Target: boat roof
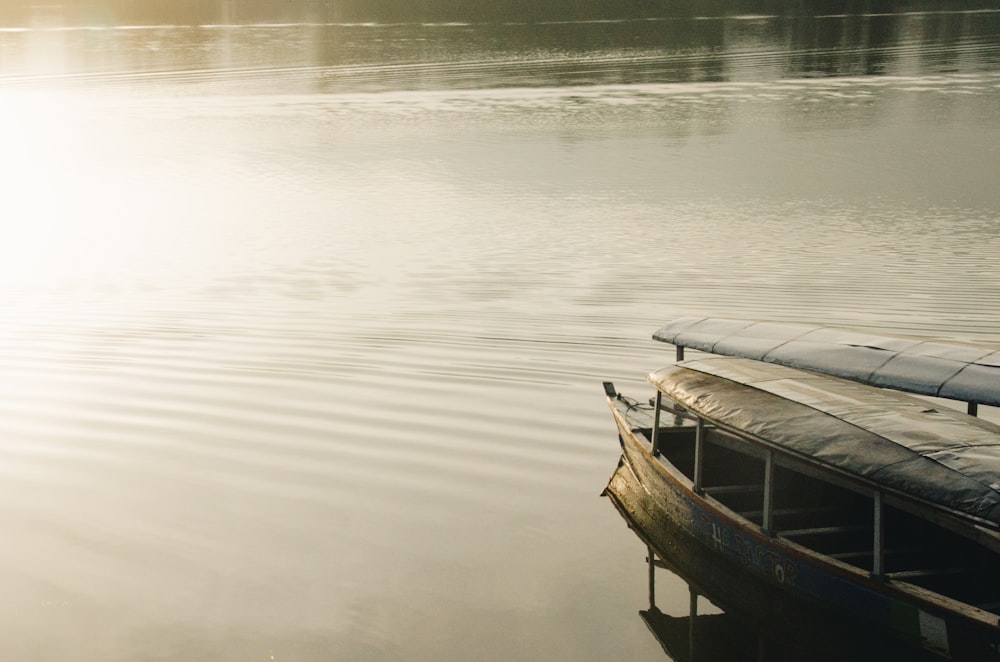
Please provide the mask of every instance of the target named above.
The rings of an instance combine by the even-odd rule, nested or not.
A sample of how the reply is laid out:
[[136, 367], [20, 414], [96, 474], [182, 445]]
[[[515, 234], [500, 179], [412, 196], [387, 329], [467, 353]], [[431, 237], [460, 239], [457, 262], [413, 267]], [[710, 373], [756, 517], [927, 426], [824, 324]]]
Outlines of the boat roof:
[[685, 317], [672, 320], [653, 334], [655, 340], [717, 354], [742, 357], [824, 373], [876, 386], [982, 404], [1000, 406], [1000, 350], [992, 347], [942, 342], [930, 339], [895, 337], [813, 325], [713, 318]]
[[731, 357], [712, 357], [682, 362], [649, 375], [649, 381], [667, 396], [705, 419], [780, 449], [811, 464], [823, 466], [905, 496], [941, 507], [959, 516], [967, 516], [1000, 529], [1000, 426], [950, 409], [934, 407], [929, 401], [840, 379], [778, 365]]

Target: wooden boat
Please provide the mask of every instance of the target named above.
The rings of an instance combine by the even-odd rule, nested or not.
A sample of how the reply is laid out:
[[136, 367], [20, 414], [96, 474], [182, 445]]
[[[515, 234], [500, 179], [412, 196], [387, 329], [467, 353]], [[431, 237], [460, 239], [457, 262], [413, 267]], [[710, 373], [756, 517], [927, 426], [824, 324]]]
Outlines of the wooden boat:
[[[870, 384], [927, 394], [959, 396], [971, 403], [1000, 404], [1000, 355], [983, 348], [867, 336], [798, 325], [793, 338], [812, 337], [791, 348], [787, 324], [754, 329], [754, 323], [719, 320], [686, 320], [663, 327], [654, 337], [685, 347], [729, 354], [682, 361], [647, 377], [656, 390], [652, 402], [626, 398], [609, 383], [604, 386], [618, 428], [623, 457], [605, 492], [626, 518], [669, 545], [684, 538], [800, 605], [878, 632], [901, 645], [949, 659], [1000, 661], [1000, 427], [973, 416]], [[785, 331], [776, 341], [774, 327]]]

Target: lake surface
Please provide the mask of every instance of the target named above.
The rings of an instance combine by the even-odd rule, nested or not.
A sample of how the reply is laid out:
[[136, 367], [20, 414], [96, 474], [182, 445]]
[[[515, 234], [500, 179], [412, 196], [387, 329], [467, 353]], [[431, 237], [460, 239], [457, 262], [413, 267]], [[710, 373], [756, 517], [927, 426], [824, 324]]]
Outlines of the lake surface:
[[[585, 4], [545, 14], [450, 12], [444, 3], [338, 11], [323, 3], [130, 3], [123, 1], [0, 9], [0, 491], [0, 653], [19, 660], [366, 660], [665, 659], [637, 613], [647, 605], [645, 551], [601, 493], [619, 452], [600, 381], [640, 390], [644, 374], [673, 360], [649, 335], [670, 317], [698, 314], [824, 323], [1000, 343], [1000, 8], [951, 11], [946, 4], [877, 11], [848, 5], [814, 16], [797, 3], [692, 7], [673, 15], [651, 8], [608, 16]], [[687, 586], [660, 576], [658, 606], [687, 613]]]

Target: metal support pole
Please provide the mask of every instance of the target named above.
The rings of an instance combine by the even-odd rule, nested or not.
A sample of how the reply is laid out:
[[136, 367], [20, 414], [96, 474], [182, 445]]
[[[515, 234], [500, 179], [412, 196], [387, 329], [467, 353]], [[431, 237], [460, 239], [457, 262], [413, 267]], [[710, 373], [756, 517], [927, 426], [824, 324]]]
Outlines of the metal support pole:
[[693, 660], [697, 659], [695, 650], [696, 648], [696, 633], [695, 629], [697, 620], [698, 608], [698, 596], [694, 589], [689, 586], [690, 597], [689, 610], [689, 659]]
[[677, 345], [676, 348], [676, 361], [679, 362], [684, 360], [684, 347]]
[[647, 546], [648, 560], [648, 581], [649, 603], [650, 610], [655, 608], [655, 553], [652, 547]]
[[660, 417], [662, 401], [662, 393], [657, 389], [655, 400], [653, 422], [653, 427], [651, 435], [652, 449], [653, 457], [660, 456], [659, 443]]
[[978, 403], [970, 400], [967, 404], [967, 413], [972, 416], [978, 416]]
[[696, 430], [693, 481], [693, 488], [696, 494], [700, 494], [703, 492], [702, 485], [702, 478], [704, 457], [704, 422], [700, 415], [697, 419]]
[[876, 578], [882, 578], [884, 575], [884, 540], [885, 536], [883, 495], [881, 491], [874, 492], [874, 526], [873, 555], [872, 576]]
[[762, 517], [762, 527], [765, 533], [770, 536], [773, 535], [773, 524], [774, 468], [774, 452], [768, 449], [765, 460]]

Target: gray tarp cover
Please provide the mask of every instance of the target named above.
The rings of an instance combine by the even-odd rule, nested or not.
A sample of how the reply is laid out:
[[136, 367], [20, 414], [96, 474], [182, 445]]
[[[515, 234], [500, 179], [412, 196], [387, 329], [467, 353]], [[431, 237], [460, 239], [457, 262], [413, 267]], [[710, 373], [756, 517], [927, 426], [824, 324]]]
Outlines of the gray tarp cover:
[[666, 395], [703, 417], [783, 448], [795, 455], [823, 464], [891, 489], [1000, 526], [1000, 426], [948, 409], [935, 409], [931, 403], [912, 397], [830, 377], [746, 359], [716, 357], [683, 362], [650, 375], [648, 380]]
[[928, 395], [1000, 406], [1000, 351], [992, 348], [909, 338], [898, 338], [809, 325], [710, 318], [685, 317], [674, 320], [655, 332], [653, 338], [664, 342], [718, 354], [736, 356], [816, 371], [869, 384]]

